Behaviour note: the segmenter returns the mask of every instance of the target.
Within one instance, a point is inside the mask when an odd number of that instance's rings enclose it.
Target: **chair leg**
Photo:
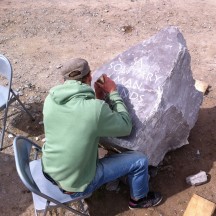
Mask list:
[[[19,98],[14,92],[11,88],[11,91],[13,95],[20,104],[25,111],[30,117],[34,122],[35,119],[32,115],[26,108]]]
[[[7,119],[8,105],[7,105],[5,109],[5,112],[3,121],[3,125],[1,135],[0,152],[1,150],[2,152],[2,149],[4,138],[5,131]]]
[[[47,212],[49,207],[50,201],[48,201],[47,200],[46,205],[43,216],[46,216]]]
[[[68,210],[76,215],[85,216],[89,216],[88,212],[87,214],[77,210],[72,207],[71,207],[64,203],[61,203],[55,200],[51,201],[53,202],[58,205],[60,205],[58,206]]]
[[[77,215],[84,216],[89,216],[89,215],[88,211],[86,214],[86,212],[82,212],[75,209],[64,204],[63,205],[65,206],[61,206],[64,208]]]
[[[35,212],[35,216],[38,216],[37,210],[34,208]]]
[[[80,204],[80,208],[82,212],[83,213],[87,215],[89,215],[88,206],[84,199],[78,201]]]

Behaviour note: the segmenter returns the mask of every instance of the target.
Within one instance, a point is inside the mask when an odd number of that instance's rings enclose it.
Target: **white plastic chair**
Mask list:
[[[8,59],[4,56],[0,54],[0,74],[1,76],[6,78],[8,82],[8,86],[7,84],[6,86],[0,85],[0,111],[4,111],[3,123],[2,130],[0,136],[1,137],[0,140],[1,141],[0,146],[0,152],[2,149],[3,143],[6,125],[7,119],[8,108],[10,104],[17,100],[22,107],[31,118],[33,121],[34,119],[34,118],[31,114],[25,107],[21,101],[20,101],[18,93],[12,90],[11,86],[12,84],[12,67]]]
[[[16,167],[19,176],[23,183],[32,193],[35,211],[35,216],[42,211],[44,216],[49,210],[60,207],[64,208],[76,214],[85,216],[89,215],[68,206],[67,204],[74,202],[80,201],[91,196],[91,194],[85,196],[81,196],[77,198],[71,198],[71,196],[63,193],[59,188],[59,187],[55,185],[45,178],[42,171],[41,160],[37,158],[38,152],[41,152],[41,147],[34,143],[30,140],[21,136],[15,138],[13,143],[15,159]],[[35,160],[30,161],[30,156],[33,148],[34,150],[34,156]]]

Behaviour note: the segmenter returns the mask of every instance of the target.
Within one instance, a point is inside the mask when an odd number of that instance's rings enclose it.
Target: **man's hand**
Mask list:
[[[110,93],[114,91],[116,91],[116,85],[114,81],[108,77],[107,76],[106,74],[101,75],[103,76],[104,83],[103,81],[103,83],[99,82],[96,82],[98,86],[99,87],[106,93]]]
[[[97,99],[104,100],[106,95],[106,94],[103,90],[99,85],[98,82],[95,82],[94,85],[96,97]]]

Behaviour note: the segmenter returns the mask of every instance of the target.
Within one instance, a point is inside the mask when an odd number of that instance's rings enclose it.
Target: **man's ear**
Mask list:
[[[87,74],[83,79],[83,82],[89,84],[91,84],[92,78],[91,73]]]

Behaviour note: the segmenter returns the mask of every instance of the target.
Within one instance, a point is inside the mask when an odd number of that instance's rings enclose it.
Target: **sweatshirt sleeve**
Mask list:
[[[103,103],[102,106],[99,118],[98,132],[98,136],[103,137],[107,136],[111,137],[115,137],[126,136],[130,134],[132,128],[132,124],[131,119],[124,103],[122,99],[119,95],[117,91],[115,91],[110,94],[109,93],[109,98],[112,108],[111,110],[110,106],[106,103]]]

